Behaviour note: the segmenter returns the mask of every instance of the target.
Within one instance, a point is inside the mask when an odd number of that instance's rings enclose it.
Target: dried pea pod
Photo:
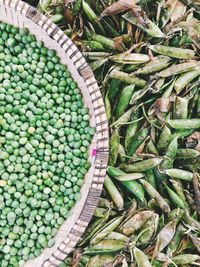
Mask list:
[[[158,205],[161,209],[162,210],[167,213],[171,212],[170,211],[170,208],[167,202],[166,201],[160,194],[151,184],[144,180],[141,180],[141,184],[142,183],[144,187],[146,192],[148,193],[151,198],[155,199],[158,204]]]
[[[107,175],[106,178],[104,182],[104,185],[110,196],[112,200],[117,208],[118,210],[123,209],[124,205],[124,202],[122,197],[120,193],[115,185],[112,181]]]
[[[174,119],[187,119],[188,113],[188,99],[186,98],[177,97],[175,102],[174,115]]]
[[[200,256],[199,255],[191,254],[181,254],[179,255],[178,255],[172,258],[172,260],[175,264],[179,266],[179,265],[183,265],[192,264],[196,262],[198,260],[200,260]]]
[[[161,45],[150,45],[149,48],[150,49],[159,54],[165,55],[171,57],[181,59],[189,59],[193,58],[195,54],[194,51],[194,50],[179,48],[167,46]]]
[[[94,256],[91,258],[90,259],[86,266],[89,267],[100,267],[105,266],[105,265],[110,263],[114,260],[115,256],[110,254],[105,254],[107,255],[98,255]]]
[[[133,156],[133,155],[141,144],[142,144],[147,137],[148,135],[149,129],[147,128],[143,128],[139,130],[135,135],[130,143],[129,147],[127,148],[127,152],[128,156]]]
[[[171,140],[171,130],[165,125],[163,128],[163,129],[158,140],[157,145],[157,149],[160,151],[166,151],[167,148]]]
[[[117,160],[118,155],[119,151],[120,138],[118,130],[119,129],[115,129],[112,134],[110,140],[109,144],[110,143],[109,160],[109,165],[114,166]]]
[[[88,255],[104,254],[108,253],[109,254],[114,254],[118,252],[119,252],[125,248],[125,243],[124,241],[114,240],[103,240],[99,242],[98,243],[87,248],[85,250],[83,254]]]
[[[152,169],[158,165],[162,162],[162,159],[160,158],[151,158],[153,159],[148,159],[143,161],[132,164],[122,164],[121,163],[120,168],[126,172],[130,173],[131,172],[142,172],[146,171],[150,169]]]
[[[116,118],[118,118],[124,114],[128,106],[130,101],[135,88],[135,85],[130,85],[128,86],[127,86],[122,90],[121,95],[116,107],[115,112]]]
[[[142,251],[135,247],[133,251],[134,253],[134,257],[136,261],[138,267],[152,267],[152,266],[147,256],[148,255],[145,255]]]
[[[198,68],[197,68],[193,70],[185,73],[180,76],[175,82],[174,84],[174,88],[177,94],[179,94],[189,83],[200,75],[200,69]]]
[[[190,62],[182,63],[175,65],[173,65],[162,71],[157,74],[157,76],[165,78],[179,74],[186,72],[187,72],[193,69],[197,66],[198,62],[192,61]]]
[[[142,67],[135,72],[135,74],[139,74],[146,75],[154,73],[163,69],[170,65],[170,57],[164,56],[161,55],[156,57],[151,61],[144,65],[146,66]]]
[[[181,119],[179,120],[168,120],[167,122],[170,127],[174,129],[183,130],[187,130],[188,128],[188,130],[200,128],[200,119]]]
[[[165,173],[169,176],[173,178],[182,180],[186,181],[191,182],[193,178],[193,173],[180,169],[175,169],[175,168],[173,169],[169,169],[165,170]]]

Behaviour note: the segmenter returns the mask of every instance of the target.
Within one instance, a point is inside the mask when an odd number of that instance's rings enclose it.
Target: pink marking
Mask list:
[[[97,153],[97,151],[98,150],[94,149],[92,151],[92,156],[95,157],[96,157]]]

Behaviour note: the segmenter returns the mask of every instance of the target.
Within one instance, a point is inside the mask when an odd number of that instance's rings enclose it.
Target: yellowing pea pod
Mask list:
[[[174,119],[187,119],[188,113],[188,102],[189,102],[187,98],[176,97],[174,112]]]
[[[113,70],[109,75],[110,78],[119,80],[128,84],[135,84],[135,86],[142,87],[143,87],[148,83],[143,79],[141,79],[133,75],[129,74],[126,73],[118,70]]]
[[[181,265],[194,264],[195,262],[200,260],[200,256],[195,254],[182,254],[178,255],[172,258],[172,260],[175,264],[179,266]]]
[[[114,254],[119,252],[125,249],[126,245],[124,241],[114,240],[101,240],[101,241],[94,245],[90,246],[86,248],[83,254],[89,255],[104,254],[106,253],[110,254]]]
[[[189,129],[188,130],[200,128],[200,119],[181,119],[177,120],[168,120],[167,123],[171,128],[179,130],[185,130]]]
[[[148,18],[145,15],[145,23],[146,25],[144,26],[136,20],[136,19],[132,12],[127,12],[124,16],[123,14],[123,18],[132,24],[135,25],[140,28],[144,31],[149,35],[153,37],[162,38],[165,36],[162,32],[159,27]]]
[[[111,263],[115,258],[115,255],[108,254],[106,255],[98,255],[94,256],[91,258],[90,259],[87,264],[86,267],[103,267],[107,264]]]
[[[161,45],[150,45],[149,48],[150,49],[155,52],[159,54],[165,55],[171,57],[181,59],[189,59],[193,58],[195,54],[194,51],[194,50],[179,48],[167,46]]]
[[[139,210],[131,217],[123,222],[122,223],[119,228],[118,231],[123,234],[129,237],[135,233],[137,231],[143,227],[148,220],[153,217],[154,217],[155,213],[154,212],[149,210],[145,210],[141,211]]]
[[[145,190],[151,198],[155,199],[157,203],[161,210],[167,213],[171,212],[170,211],[170,208],[168,203],[167,202],[160,194],[151,184],[144,180],[141,180],[141,182]]]
[[[118,118],[124,114],[128,106],[130,101],[135,88],[135,87],[134,83],[133,85],[129,85],[124,88],[121,93],[120,98],[118,102],[115,110],[115,114],[116,118]]]
[[[157,75],[157,76],[165,78],[176,75],[186,72],[187,72],[195,68],[199,63],[194,61],[192,61],[190,62],[182,63],[174,65],[171,66],[162,71],[155,75]]]
[[[155,256],[153,258],[166,247],[167,247],[169,243],[170,243],[176,232],[177,221],[176,219],[172,221],[171,221],[165,225],[159,233],[156,239],[156,241],[153,255]]]
[[[173,169],[169,169],[165,170],[165,173],[169,176],[175,179],[178,179],[186,181],[191,182],[193,178],[193,173],[180,169],[172,168]]]
[[[123,216],[121,216],[116,218],[115,218],[110,221],[104,226],[100,229],[99,230],[92,238],[90,241],[90,244],[95,244],[102,240],[105,237],[111,232],[115,230],[120,224],[122,222]]]
[[[123,53],[119,54],[117,54],[109,57],[110,60],[116,62],[116,63],[125,64],[142,64],[147,62],[151,60],[150,59],[148,55],[136,53],[131,53],[129,54]]]
[[[134,254],[134,257],[138,267],[152,267],[152,266],[146,254],[139,249],[135,247],[133,250]]]
[[[177,94],[179,94],[189,83],[200,75],[200,68],[198,67],[191,71],[187,72],[183,74],[176,80],[174,84],[174,88]]]
[[[120,138],[118,129],[115,129],[112,134],[110,138],[110,143],[109,141],[110,146],[109,155],[109,165],[114,166],[117,160],[118,155],[119,151]]]
[[[144,65],[146,66],[142,67],[136,71],[135,70],[135,74],[139,74],[146,75],[154,73],[163,69],[169,66],[171,58],[169,57],[160,55],[160,56],[155,57],[154,59],[146,64]]]
[[[132,164],[121,164],[120,167],[122,170],[128,173],[133,172],[142,172],[146,171],[155,167],[161,163],[163,159],[159,158],[150,158],[152,159],[143,160],[143,161]]]

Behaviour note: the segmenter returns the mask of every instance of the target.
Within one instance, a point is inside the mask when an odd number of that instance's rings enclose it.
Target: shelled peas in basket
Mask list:
[[[34,35],[30,34],[27,29],[22,29],[0,22],[0,252],[0,266],[21,266],[24,262],[40,255],[43,249],[54,245],[54,238],[59,227],[69,215],[69,211],[79,198],[79,193],[84,177],[90,166],[88,160],[88,149],[95,131],[90,125],[89,109],[84,106],[83,97],[76,83],[72,78],[66,66],[60,63],[60,60],[55,51],[45,47],[41,41],[37,41]]]

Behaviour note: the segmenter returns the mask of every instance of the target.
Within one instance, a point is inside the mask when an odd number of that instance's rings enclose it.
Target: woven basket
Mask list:
[[[77,83],[82,93],[86,106],[89,108],[91,117],[91,125],[96,128],[96,133],[90,146],[89,151],[89,160],[92,164],[90,169],[85,176],[83,185],[81,189],[81,198],[75,205],[71,211],[69,217],[61,227],[55,239],[55,245],[51,248],[46,248],[39,257],[26,263],[24,267],[48,267],[59,266],[66,257],[72,250],[80,239],[92,217],[102,190],[104,180],[106,172],[108,157],[108,126],[102,97],[96,81],[90,68],[83,57],[81,53],[69,38],[54,24],[46,17],[35,9],[22,1],[16,0],[0,0],[0,20],[18,27],[24,28],[28,28],[31,33],[35,35],[37,39],[43,41],[46,47],[52,48],[56,50],[61,59],[61,62],[67,66],[72,76]]]

